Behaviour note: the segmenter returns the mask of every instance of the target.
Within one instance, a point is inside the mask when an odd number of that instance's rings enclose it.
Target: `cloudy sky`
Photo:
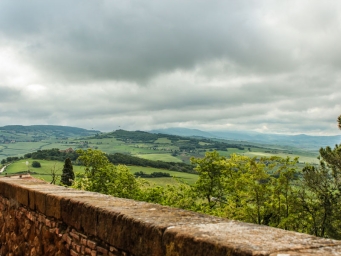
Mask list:
[[[134,130],[145,130],[170,127],[183,127],[207,130],[245,130],[272,133],[340,134],[335,122],[341,111],[341,1],[299,0],[273,1],[253,0],[173,0],[169,1],[151,0],[50,0],[36,0],[24,1],[0,0],[0,125],[19,124],[25,125],[40,124],[66,125],[111,132],[119,128]]]

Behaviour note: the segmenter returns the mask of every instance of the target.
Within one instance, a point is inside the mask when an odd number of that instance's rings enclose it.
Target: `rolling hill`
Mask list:
[[[238,141],[247,142],[252,142],[256,143],[272,145],[287,146],[306,149],[316,150],[321,147],[332,146],[341,143],[341,135],[329,136],[312,136],[303,134],[295,135],[270,134],[253,132],[239,131],[203,131],[195,129],[179,128],[168,128],[166,129],[151,130],[150,132],[155,133],[159,133],[175,135],[184,136],[198,136],[208,138],[217,138],[221,139]]]

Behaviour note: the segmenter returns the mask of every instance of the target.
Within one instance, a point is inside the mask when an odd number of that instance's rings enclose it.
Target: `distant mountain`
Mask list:
[[[331,146],[332,147],[336,144],[341,144],[341,136],[312,136],[303,134],[297,135],[266,134],[264,133],[251,132],[239,131],[203,131],[195,129],[179,128],[168,128],[164,129],[153,130],[149,132],[156,133],[162,133],[183,136],[197,136],[209,138],[217,138],[229,140],[251,142],[273,145],[289,146],[293,146],[298,148],[313,149],[318,149],[321,147]]]
[[[152,133],[157,133],[173,135],[188,137],[195,136],[201,137],[212,138],[216,137],[216,136],[208,132],[203,131],[196,129],[178,128],[168,128],[164,129],[158,129],[150,131]]]
[[[37,140],[41,139],[44,137],[68,138],[71,137],[81,137],[92,136],[96,134],[100,133],[100,131],[90,130],[74,127],[65,126],[49,125],[33,125],[29,126],[15,125],[8,125],[6,126],[0,127],[0,137],[6,139],[25,141],[25,139],[31,140],[33,138]]]

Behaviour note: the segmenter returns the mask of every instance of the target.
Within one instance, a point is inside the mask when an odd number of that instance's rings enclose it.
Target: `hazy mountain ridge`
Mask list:
[[[278,144],[279,145],[310,149],[317,149],[321,147],[331,146],[332,147],[336,144],[341,144],[341,135],[327,136],[315,136],[302,134],[298,135],[267,134],[255,132],[233,131],[202,131],[197,129],[179,128],[167,128],[165,129],[159,129],[149,131],[155,133],[162,133],[183,136],[199,136],[209,138],[217,138],[229,140],[233,140],[249,142],[262,143],[272,145]]]
[[[33,138],[39,136],[39,137],[43,136],[68,137],[73,137],[90,136],[95,134],[100,133],[100,131],[90,130],[85,129],[76,127],[65,126],[51,125],[33,125],[29,126],[17,125],[9,125],[0,127],[0,136],[4,138],[8,138],[12,139],[21,140],[27,138],[28,140],[31,136]]]

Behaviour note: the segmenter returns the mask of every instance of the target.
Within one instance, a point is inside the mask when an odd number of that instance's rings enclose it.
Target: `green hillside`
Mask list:
[[[61,175],[64,162],[59,161],[43,160],[36,160],[41,164],[41,168],[35,168],[31,166],[33,159],[22,159],[11,164],[7,167],[3,173],[0,173],[0,176],[19,174],[24,174],[28,172],[34,177],[37,178],[42,179],[50,183],[52,179],[52,173],[54,170],[57,176],[59,181]],[[152,185],[163,186],[177,184],[173,177],[180,179],[187,183],[192,184],[198,179],[198,175],[189,173],[179,172],[156,168],[137,166],[129,166],[130,172],[133,174],[137,172],[142,172],[148,174],[155,172],[169,173],[171,177],[148,178],[144,178]],[[84,166],[73,165],[73,169],[75,173],[79,172],[80,174],[84,172]]]
[[[172,162],[189,163],[190,157],[202,157],[208,151],[218,150],[221,155],[228,156],[233,153],[244,154],[250,156],[275,155],[292,157],[297,156],[301,158],[300,162],[305,163],[316,163],[318,152],[313,152],[293,147],[276,145],[269,145],[237,141],[218,139],[212,139],[200,137],[184,137],[175,135],[163,134],[157,134],[140,131],[131,131],[119,130],[107,133],[103,133],[78,128],[59,126],[6,126],[0,128],[0,160],[13,156],[17,157],[21,157],[30,152],[40,150],[56,148],[64,150],[70,148],[74,150],[90,148],[98,149],[109,154],[120,153],[146,159]]]

